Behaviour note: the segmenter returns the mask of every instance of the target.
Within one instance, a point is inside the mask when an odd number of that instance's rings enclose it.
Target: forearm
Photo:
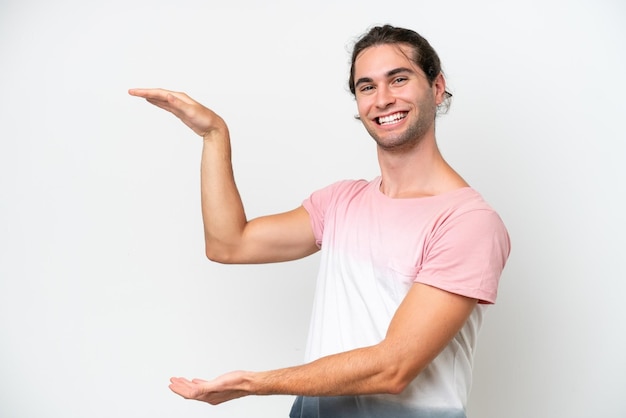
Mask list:
[[[242,202],[235,184],[232,169],[230,143],[228,128],[221,117],[183,93],[160,89],[132,89],[128,91],[132,96],[142,97],[152,104],[172,113],[197,134],[202,137],[204,142],[201,167],[201,188],[202,210],[207,256],[212,259],[228,259],[231,249],[239,244],[247,221],[243,208]]]
[[[267,372],[253,373],[249,375],[248,388],[252,394],[285,394],[309,396],[333,396],[389,393],[398,394],[430,364],[460,330],[477,304],[477,300],[454,294],[427,285],[415,284],[411,289],[396,312],[384,340],[375,345],[324,357],[305,365]]]
[[[385,354],[385,349],[380,346],[372,346],[325,357],[305,365],[265,372],[251,373],[247,376],[247,388],[251,394],[260,395],[267,395],[280,394],[310,396],[333,396],[396,393],[400,393],[413,378],[412,373],[402,369],[401,362]]]
[[[201,166],[201,194],[202,214],[207,255],[211,259],[223,259],[232,247],[236,246],[240,240],[247,221],[241,198],[235,183],[231,160],[231,151],[228,130],[225,125],[221,128],[214,130],[204,135]]]

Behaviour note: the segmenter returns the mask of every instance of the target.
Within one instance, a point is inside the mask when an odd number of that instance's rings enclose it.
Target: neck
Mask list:
[[[433,135],[430,139],[425,138],[413,149],[399,151],[385,150],[379,146],[377,150],[382,179],[381,192],[386,195],[393,198],[408,198],[434,196],[469,185],[451,168],[441,155]]]

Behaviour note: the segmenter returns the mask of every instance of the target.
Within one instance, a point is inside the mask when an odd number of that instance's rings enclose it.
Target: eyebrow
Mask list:
[[[386,77],[389,78],[394,76],[398,74],[405,73],[415,74],[415,71],[409,68],[404,67],[400,67],[391,70],[386,73]],[[373,82],[373,79],[368,77],[362,77],[357,80],[355,84],[355,87],[357,87],[361,84]]]

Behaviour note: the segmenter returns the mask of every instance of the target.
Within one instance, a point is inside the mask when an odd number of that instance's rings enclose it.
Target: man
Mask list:
[[[359,119],[376,142],[381,175],[371,181],[341,181],[313,193],[301,206],[289,212],[247,220],[233,177],[228,128],[220,117],[184,94],[158,89],[136,89],[129,92],[173,113],[203,139],[201,172],[203,216],[207,258],[222,263],[260,263],[286,261],[305,257],[321,249],[322,253],[307,350],[307,364],[264,372],[235,371],[211,380],[172,378],[170,388],[183,397],[217,404],[243,396],[279,394],[297,395],[290,417],[464,417],[476,340],[486,306],[495,302],[498,282],[509,253],[509,238],[501,219],[442,157],[435,141],[435,119],[438,107],[446,105],[449,97],[438,56],[425,39],[413,31],[388,25],[371,29],[354,46],[349,84],[357,103]]]

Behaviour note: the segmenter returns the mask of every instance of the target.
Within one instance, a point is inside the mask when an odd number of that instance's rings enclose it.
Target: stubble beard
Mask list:
[[[365,126],[366,130],[375,141],[380,149],[391,152],[401,152],[408,149],[412,149],[418,146],[429,131],[434,123],[436,112],[436,106],[434,101],[426,100],[426,103],[422,103],[417,107],[421,110],[417,119],[406,128],[406,130],[397,134],[383,138],[377,133],[374,127]]]

